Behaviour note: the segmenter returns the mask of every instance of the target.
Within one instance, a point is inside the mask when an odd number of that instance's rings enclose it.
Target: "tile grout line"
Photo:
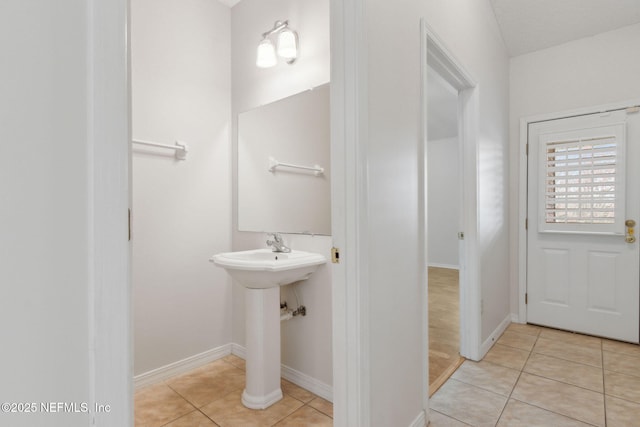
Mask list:
[[[197,411],[216,426],[219,427],[221,426],[211,417],[205,413],[197,405],[171,385],[168,383],[175,378],[189,373],[188,372],[176,375],[169,378],[165,379],[158,383],[163,385],[185,402],[193,409],[188,412],[178,416],[163,423],[162,426],[167,426]],[[287,396],[301,404],[301,405],[289,413],[276,420],[271,426],[272,427],[285,420],[293,414],[306,406],[316,412],[331,419],[333,422],[333,417],[321,410],[309,405],[312,401],[320,397],[310,392],[313,397],[307,402],[292,395],[283,392],[283,396]],[[245,371],[244,367],[236,365],[230,361],[224,360],[222,357],[220,360],[231,368],[233,368]],[[201,406],[203,407],[220,400],[240,389],[236,389],[231,391],[216,399]]]
[[[213,422],[217,426],[219,426],[215,421],[200,409],[197,405],[171,386],[168,381],[174,378],[178,377],[182,375],[188,374],[188,372],[164,379],[163,382],[166,386],[183,399],[197,411]],[[190,412],[172,420],[162,426],[165,426],[182,418],[196,411],[190,411]],[[219,398],[202,406],[203,407],[208,405],[227,396],[229,394],[234,392],[234,390]],[[221,358],[222,359],[217,359],[235,368],[240,369],[233,364]],[[197,367],[193,370],[198,369]]]
[[[605,401],[604,384],[602,393],[574,384],[568,383],[554,378],[550,378],[540,375],[528,372],[525,372],[526,365],[531,357],[534,353],[535,346],[540,338],[556,341],[551,338],[540,337],[542,330],[539,333],[527,359],[521,371],[521,374],[523,373],[556,382],[576,387],[586,391],[590,391],[595,393],[602,394],[603,398],[603,402]],[[563,414],[554,411],[519,399],[513,398],[514,400],[566,418],[583,423],[591,425],[595,425],[588,422]],[[592,365],[565,359],[558,357],[535,352],[537,354],[563,361],[575,363],[599,369],[602,371],[603,380],[604,382],[604,362],[602,361],[602,367],[596,367]],[[601,353],[602,351],[602,340],[600,340]],[[605,427],[606,427],[606,411],[605,413]],[[521,375],[520,375],[516,383],[520,380]],[[512,392],[515,390],[515,384]],[[509,400],[512,398],[510,394]]]
[[[573,363],[587,367],[598,369],[602,370],[602,374],[604,377],[604,371],[603,362],[600,366],[596,366],[589,364],[567,359],[553,355],[546,354],[544,353],[534,352],[535,344],[533,348],[532,348],[530,356],[535,354],[547,357],[565,362]],[[526,362],[522,371],[530,375],[546,379],[568,385],[573,386],[585,390],[590,391],[601,394],[604,394],[604,385],[603,383],[602,393],[579,385],[570,383],[565,381],[530,372],[525,372],[524,369],[526,366]],[[549,338],[540,337],[544,339],[548,339]],[[601,342],[601,348],[602,346],[602,340]],[[527,361],[528,363],[529,359],[528,357]],[[602,354],[601,357],[602,360]]]
[[[315,400],[315,398],[310,401],[306,403],[303,402],[303,406],[307,406],[312,409],[332,419],[333,421],[333,416],[326,413],[321,410],[314,407],[308,404],[312,402],[311,401]]]
[[[500,421],[500,420],[504,414],[504,412],[512,397],[514,391],[519,382],[523,372],[533,352],[535,345],[539,339],[540,331],[538,333],[535,337],[536,338],[533,345],[529,351],[529,354],[526,359],[520,370],[518,377],[515,382],[508,397],[502,410],[495,424],[496,426]]]
[[[527,358],[520,371],[520,374],[514,385],[505,405],[496,424],[499,422],[510,399],[513,399],[520,402],[540,409],[569,419],[587,424],[591,424],[584,421],[578,420],[572,417],[544,408],[538,406],[531,403],[522,401],[512,397],[512,395],[523,373],[541,378],[542,378],[577,387],[589,391],[594,391],[579,386],[543,376],[530,373],[524,371],[529,360],[534,353],[535,345],[537,344],[539,338],[544,338],[540,336],[542,331],[542,330],[540,330],[532,347]],[[553,357],[560,360],[567,360],[551,356],[547,357]],[[604,369],[601,367],[603,374],[604,376]],[[603,389],[603,401],[604,399],[604,387]],[[586,366],[593,366],[591,365],[582,364]],[[605,417],[605,427],[606,425],[606,415]],[[536,354],[545,354],[539,353],[535,353]],[[602,340],[601,342],[601,348],[602,346]]]
[[[541,410],[549,413],[557,415],[564,418],[584,424],[591,426],[598,427],[597,425],[586,421],[580,420],[564,414],[545,408],[532,403],[521,400],[517,398],[510,398],[513,399],[513,400],[524,404]]]
[[[546,377],[542,375],[537,374],[523,371],[523,372],[528,374],[529,375],[555,382],[566,385],[578,388],[582,390],[604,395],[604,391],[602,392],[592,390],[582,386],[570,383],[553,378]]]
[[[606,371],[604,362],[605,352],[618,354],[635,358],[633,354],[617,351],[609,351],[605,349],[605,339],[599,337],[598,347],[581,345],[576,342],[571,342],[573,347],[590,348],[600,352],[600,366],[561,357],[556,354],[551,355],[536,351],[535,349],[541,338],[559,343],[564,343],[563,337],[553,337],[543,336],[543,328],[534,335],[515,331],[509,331],[515,334],[534,336],[535,339],[522,366],[518,369],[489,361],[485,361],[494,366],[517,370],[519,374],[502,410],[494,426],[498,424],[504,415],[505,410],[510,400],[513,400],[563,418],[569,420],[595,426],[608,426],[606,400],[609,395],[606,391]],[[604,413],[604,424],[598,424],[602,421],[593,421],[579,420],[573,416],[551,410],[513,397],[514,392],[520,381],[523,373],[576,388],[588,392],[596,393],[602,397]],[[527,372],[526,367],[535,354],[552,359],[573,364],[577,367],[594,368],[600,370],[602,390],[594,390],[584,386],[549,377],[545,374],[539,374]],[[451,379],[504,397],[505,396],[459,379],[451,378]],[[522,351],[527,351],[520,347],[495,342],[507,348]],[[621,375],[633,379],[635,375],[617,371],[611,371],[611,373]],[[463,423],[465,422],[445,413],[434,411]],[[620,399],[635,404],[640,403],[620,396]],[[576,333],[575,336],[585,335]]]
[[[537,351],[536,354],[538,354],[556,359],[574,363],[596,368],[603,369],[603,361],[602,350],[600,350],[600,354],[601,364],[598,366],[591,364],[583,362],[570,359],[556,355],[549,354]],[[562,343],[565,345],[570,345],[575,347],[579,347],[581,350],[584,349],[577,344],[571,343]],[[543,337],[540,338],[551,341],[558,342],[559,340],[552,339]],[[600,344],[602,347],[602,339]],[[595,348],[591,348],[591,350],[595,350]],[[585,347],[588,349],[590,347]],[[533,353],[533,348],[532,351]]]
[[[472,425],[455,417],[442,412],[438,411],[434,409],[429,408],[429,411],[433,411],[448,418],[450,418],[459,422],[465,425],[466,426],[472,427]]]
[[[219,427],[219,424],[214,421],[216,420],[214,420],[205,413],[198,408],[197,409],[198,413],[199,412],[208,419],[212,421],[213,422],[215,426]]]

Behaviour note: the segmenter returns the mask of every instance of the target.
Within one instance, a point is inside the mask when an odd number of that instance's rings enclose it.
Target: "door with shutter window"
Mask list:
[[[634,221],[640,220],[640,114],[630,109],[533,123],[528,128],[528,144],[527,321],[531,323],[638,343],[640,318],[640,257]]]

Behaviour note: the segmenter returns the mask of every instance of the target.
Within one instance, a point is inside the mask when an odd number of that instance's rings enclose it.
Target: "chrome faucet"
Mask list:
[[[272,247],[274,252],[280,252],[287,253],[291,252],[291,249],[285,245],[284,241],[280,233],[274,232],[276,233],[268,233],[268,236],[273,236],[273,240],[267,240],[266,243],[267,245]]]

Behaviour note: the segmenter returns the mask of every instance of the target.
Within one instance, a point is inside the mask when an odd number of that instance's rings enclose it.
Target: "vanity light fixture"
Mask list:
[[[256,66],[260,68],[267,68],[275,66],[277,62],[276,54],[285,60],[288,64],[292,64],[296,59],[298,55],[298,37],[297,33],[288,27],[288,20],[283,21],[276,21],[273,28],[262,34],[263,39],[258,46],[256,62]],[[270,37],[275,34],[278,34],[277,43],[277,51]]]
[[[260,42],[258,46],[257,53],[256,65],[260,68],[267,68],[275,66],[277,64],[276,53],[274,46],[270,39],[266,38]]]

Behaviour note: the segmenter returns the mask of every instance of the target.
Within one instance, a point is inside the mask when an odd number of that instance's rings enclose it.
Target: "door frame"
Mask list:
[[[109,405],[111,410],[91,412],[91,425],[107,425],[130,426],[134,425],[133,402],[133,354],[132,329],[129,224],[130,192],[130,142],[131,137],[129,59],[129,0],[91,0],[88,5],[88,22],[87,141],[88,149],[87,164],[89,180],[88,233],[89,237],[88,294],[87,304],[89,347],[87,351],[89,373],[88,378],[89,408],[96,408],[96,404]]]
[[[518,322],[527,324],[527,308],[525,302],[525,297],[527,290],[527,265],[528,261],[527,244],[527,231],[525,227],[527,216],[528,178],[528,160],[527,149],[529,125],[533,123],[567,118],[584,115],[595,114],[615,110],[619,110],[634,106],[640,106],[640,98],[571,110],[529,116],[521,118],[519,128],[520,136],[519,147],[519,189],[518,212]]]
[[[460,323],[460,353],[463,357],[477,361],[483,357],[485,352],[481,347],[481,305],[477,232],[478,226],[477,200],[478,124],[479,105],[478,98],[478,86],[462,64],[451,52],[423,19],[423,38],[426,42],[426,58],[423,74],[424,85],[426,88],[426,78],[427,66],[432,68],[458,91],[458,127],[459,161],[461,175],[460,186],[460,231],[465,234],[459,245]],[[425,88],[424,100],[425,122],[425,136],[428,126],[426,115],[427,93]],[[428,152],[424,146],[424,153]],[[424,144],[428,143],[425,137]],[[427,198],[425,193],[425,204]]]

